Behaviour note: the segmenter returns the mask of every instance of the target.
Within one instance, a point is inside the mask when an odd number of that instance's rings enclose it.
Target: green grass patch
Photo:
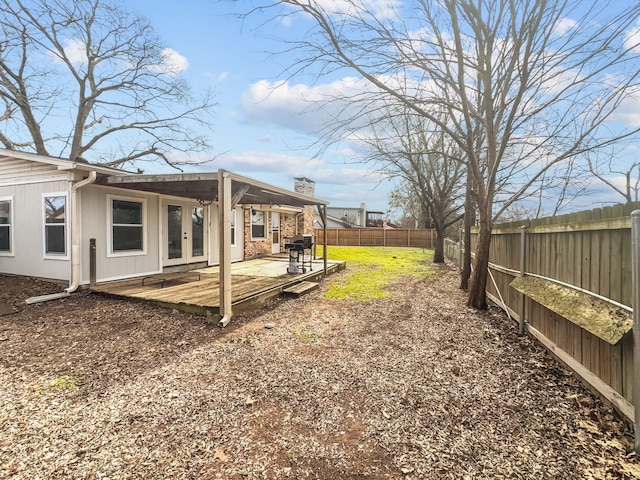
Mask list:
[[[299,327],[293,331],[295,337],[301,342],[306,344],[313,343],[318,336],[318,332],[309,327]]]
[[[392,294],[383,288],[396,281],[403,276],[410,276],[416,278],[431,278],[437,273],[430,267],[433,259],[433,251],[419,248],[393,247],[341,247],[329,246],[328,251],[328,259],[333,260],[345,260],[347,265],[347,274],[329,285],[325,297],[332,299],[342,299],[349,298],[363,301],[384,298]],[[321,255],[322,250],[319,246],[317,255]]]
[[[76,390],[78,382],[75,378],[68,376],[62,376],[44,385],[37,385],[33,387],[34,392],[39,393],[50,391],[67,391]]]

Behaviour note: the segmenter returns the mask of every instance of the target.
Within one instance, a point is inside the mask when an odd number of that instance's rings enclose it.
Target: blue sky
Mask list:
[[[354,157],[349,150],[331,149],[317,159],[318,145],[312,145],[317,138],[303,132],[317,130],[326,117],[302,113],[309,110],[309,104],[299,101],[301,90],[310,95],[329,86],[330,80],[316,84],[316,91],[300,78],[268,95],[269,88],[285,79],[283,72],[288,58],[271,55],[284,47],[278,38],[299,34],[295,25],[287,26],[272,24],[257,31],[256,25],[245,23],[231,15],[224,5],[213,0],[127,0],[127,9],[149,19],[164,43],[188,62],[184,75],[195,89],[213,88],[218,105],[214,112],[213,129],[209,134],[212,153],[219,155],[206,169],[223,168],[288,189],[293,189],[293,177],[306,176],[316,182],[316,197],[329,201],[332,207],[356,207],[365,202],[369,210],[386,211],[391,184],[386,180],[380,183],[378,177],[359,164],[353,163]],[[256,24],[260,17],[251,19]]]
[[[284,48],[283,40],[304,38],[305,31],[310,25],[296,17],[288,23],[267,22],[270,14],[252,16],[244,23],[231,14],[231,8],[249,8],[250,2],[241,1],[193,0],[127,0],[128,10],[148,18],[165,44],[185,66],[184,74],[195,90],[213,88],[217,101],[213,129],[209,134],[212,155],[219,155],[206,169],[223,168],[289,189],[293,188],[293,177],[304,175],[316,181],[316,196],[337,207],[358,207],[363,201],[370,210],[386,211],[392,184],[356,162],[358,157],[344,145],[331,147],[316,159],[319,146],[312,143],[318,138],[308,133],[319,130],[333,115],[330,108],[322,111],[310,111],[311,104],[302,100],[318,98],[330,91],[362,91],[362,82],[345,71],[317,79],[300,75],[274,91],[273,86],[286,80],[285,69],[291,61],[290,57],[274,54]],[[595,208],[601,202],[611,203],[622,200],[608,188],[595,188],[576,208]],[[640,94],[637,100],[626,104],[629,116],[623,122],[632,124],[640,122]],[[636,145],[626,146],[626,153],[636,159]],[[384,5],[380,0],[371,0],[372,5]],[[573,25],[568,18],[568,30]],[[640,35],[640,24],[635,35]]]

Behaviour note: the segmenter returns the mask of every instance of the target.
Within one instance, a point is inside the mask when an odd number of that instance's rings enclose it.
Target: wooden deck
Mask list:
[[[138,299],[153,302],[162,306],[210,316],[218,317],[220,305],[218,267],[207,267],[194,270],[161,274],[99,284],[91,287],[91,291],[111,295]],[[263,259],[250,260],[232,264],[231,274],[232,286],[232,309],[235,314],[257,308],[268,300],[304,281],[316,282],[324,278],[323,260],[313,261],[313,271],[307,269],[306,273],[294,274],[286,274],[288,262],[287,257],[270,257]],[[344,261],[328,261],[328,275],[342,270],[347,266]]]

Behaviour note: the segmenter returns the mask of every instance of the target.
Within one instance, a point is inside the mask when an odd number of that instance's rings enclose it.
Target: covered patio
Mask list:
[[[298,207],[313,206],[317,209],[326,228],[327,202],[299,193],[287,190],[221,169],[210,173],[154,174],[139,174],[99,177],[95,183],[115,187],[192,199],[204,204],[210,204],[218,209],[219,265],[215,271],[199,272],[193,271],[181,274],[167,274],[116,282],[109,286],[92,286],[97,291],[111,288],[114,295],[119,287],[121,292],[129,291],[128,296],[142,296],[142,290],[147,291],[146,296],[159,302],[174,305],[192,305],[195,310],[204,309],[208,314],[219,315],[219,326],[226,326],[231,319],[234,307],[239,308],[242,299],[256,295],[259,290],[277,289],[293,281],[282,268],[283,276],[278,283],[273,278],[249,275],[243,280],[240,275],[233,279],[231,245],[231,222],[232,210],[239,204]],[[326,258],[326,239],[323,245],[324,259],[309,273],[295,276],[298,281],[307,276],[311,279],[318,280],[329,273],[329,264]],[[193,289],[191,294],[182,293],[188,300],[170,295],[175,289],[185,291]],[[151,284],[160,283],[161,288],[152,288]],[[268,283],[275,283],[269,288]],[[254,284],[255,288],[246,286]]]

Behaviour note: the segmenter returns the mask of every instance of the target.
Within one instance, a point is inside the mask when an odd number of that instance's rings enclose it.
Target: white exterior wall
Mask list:
[[[212,203],[209,209],[210,213],[209,238],[209,265],[219,265],[219,247],[220,243],[218,227],[219,218],[218,203]],[[236,221],[235,232],[236,238],[235,244],[231,248],[231,258],[233,262],[244,260],[244,210],[239,206],[235,208],[236,214]]]
[[[359,208],[353,208],[331,207],[327,207],[327,215],[348,222],[355,227],[366,227],[366,211],[364,204]],[[330,228],[344,228],[344,225],[335,225]]]
[[[127,278],[162,272],[160,246],[160,199],[158,195],[130,190],[89,185],[80,189],[82,234],[82,276],[81,283],[85,284],[89,283],[90,275],[90,238],[96,238],[96,280],[100,282]],[[110,216],[110,196],[127,199],[146,200],[145,231],[145,248],[143,252],[129,253],[115,256],[110,254],[108,241],[111,227]]]
[[[0,272],[57,280],[70,281],[71,273],[71,198],[70,194],[71,180],[71,174],[66,172],[57,172],[53,171],[42,179],[28,181],[24,179],[17,185],[1,184],[6,178],[0,178],[0,197],[8,197],[12,198],[13,222],[11,226],[12,234],[12,251],[10,255],[0,254]],[[58,257],[45,256],[44,237],[44,210],[43,195],[52,193],[58,194],[65,193],[67,197],[66,210],[66,225],[65,230],[67,255]],[[19,173],[15,172],[20,177]]]

